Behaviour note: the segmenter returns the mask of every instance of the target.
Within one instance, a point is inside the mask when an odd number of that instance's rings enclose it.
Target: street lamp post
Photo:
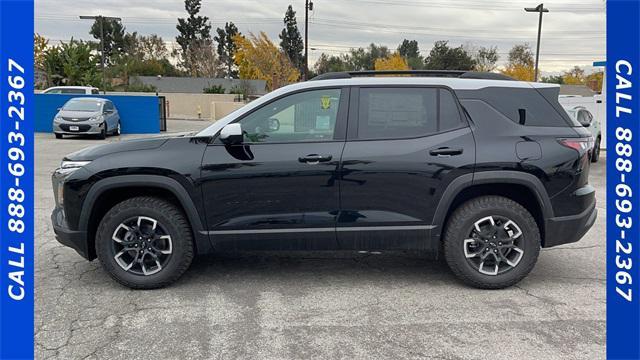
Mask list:
[[[304,42],[305,50],[305,67],[304,72],[305,70],[304,79],[309,81],[308,77],[309,77],[308,54],[308,20],[309,10],[313,11],[313,6],[314,6],[313,2],[309,1],[310,0],[305,0],[305,38]]]
[[[100,15],[95,16],[79,16],[80,19],[87,20],[98,20],[100,25],[100,36],[101,58],[102,84],[103,93],[106,93],[105,80],[105,64],[104,41],[104,20],[116,20],[118,21],[122,19],[118,17],[107,17]]]
[[[537,7],[533,8],[525,8],[525,12],[538,12],[539,14],[538,33],[537,37],[536,54],[535,64],[534,81],[538,81],[539,63],[539,59],[540,43],[541,37],[542,17],[544,12],[549,12],[549,10],[545,8],[541,2]]]

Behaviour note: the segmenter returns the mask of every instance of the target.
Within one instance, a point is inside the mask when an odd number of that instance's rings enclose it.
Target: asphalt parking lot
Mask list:
[[[151,291],[134,291],[117,284],[103,271],[98,261],[89,262],[55,240],[49,219],[54,203],[49,176],[65,154],[102,142],[119,141],[126,138],[55,140],[52,134],[36,134],[35,323],[36,357],[67,359],[95,358],[112,359],[261,358],[278,359],[325,358],[543,359],[605,359],[605,159],[592,166],[590,183],[597,188],[599,216],[593,228],[580,242],[542,251],[537,265],[529,277],[516,286],[505,290],[487,291],[466,287],[457,281],[442,262],[402,255],[312,254],[252,254],[199,257],[184,276],[170,288]],[[205,122],[169,121],[169,129],[176,132],[206,127]]]

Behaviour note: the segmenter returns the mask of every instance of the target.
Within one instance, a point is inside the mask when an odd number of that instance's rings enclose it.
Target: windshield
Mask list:
[[[64,105],[63,110],[72,111],[77,111],[96,112],[101,110],[102,102],[91,99],[71,99]]]

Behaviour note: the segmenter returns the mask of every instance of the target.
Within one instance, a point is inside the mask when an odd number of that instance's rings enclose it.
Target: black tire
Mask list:
[[[136,197],[124,201],[116,205],[108,211],[101,221],[96,234],[96,249],[97,255],[103,267],[116,281],[125,286],[135,289],[151,289],[164,287],[176,281],[189,267],[194,256],[193,238],[191,228],[188,221],[182,211],[174,205],[164,200],[153,197]],[[166,260],[166,264],[156,273],[148,275],[138,274],[125,270],[115,259],[116,252],[112,238],[119,226],[129,219],[142,216],[156,219],[158,225],[164,228],[171,237],[172,251]]]
[[[118,136],[122,134],[121,133],[120,126],[121,126],[120,122],[118,122],[115,129],[114,128],[113,134],[114,136]]]
[[[600,153],[601,138],[599,136],[596,140],[594,147],[593,154],[592,152],[591,162],[595,163],[599,161]]]
[[[55,133],[55,138],[57,139],[61,139],[63,138],[63,134]]]
[[[98,139],[105,140],[107,136],[106,125],[107,127],[106,123],[103,123],[102,125],[102,129],[100,134],[98,135]]]
[[[446,261],[454,274],[465,283],[476,288],[487,289],[498,289],[508,287],[517,283],[530,273],[536,263],[540,250],[540,234],[537,224],[531,214],[519,204],[507,198],[498,196],[483,196],[468,201],[457,208],[450,217],[445,229],[443,249]],[[513,260],[514,266],[510,266],[503,272],[493,275],[488,275],[480,272],[465,255],[465,239],[471,238],[475,223],[488,217],[506,218],[515,222],[521,231],[522,237],[518,237],[519,247],[524,251],[517,263]],[[480,268],[485,269],[481,263]]]

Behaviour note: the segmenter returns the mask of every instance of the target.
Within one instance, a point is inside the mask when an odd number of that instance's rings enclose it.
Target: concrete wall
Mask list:
[[[217,120],[231,112],[243,106],[244,102],[236,102],[237,95],[233,94],[202,94],[180,93],[159,93],[158,96],[164,96],[168,103],[168,119],[192,119]],[[155,96],[155,93],[119,92],[107,92],[107,94],[112,95],[143,96]]]
[[[97,97],[109,99],[113,102],[120,115],[121,121],[122,133],[160,133],[159,99],[155,96],[134,96],[112,95],[79,95],[75,94],[71,95],[59,94],[35,94],[35,132],[52,132],[52,126],[53,120],[58,111],[57,109],[61,107],[70,99],[76,97]]]

